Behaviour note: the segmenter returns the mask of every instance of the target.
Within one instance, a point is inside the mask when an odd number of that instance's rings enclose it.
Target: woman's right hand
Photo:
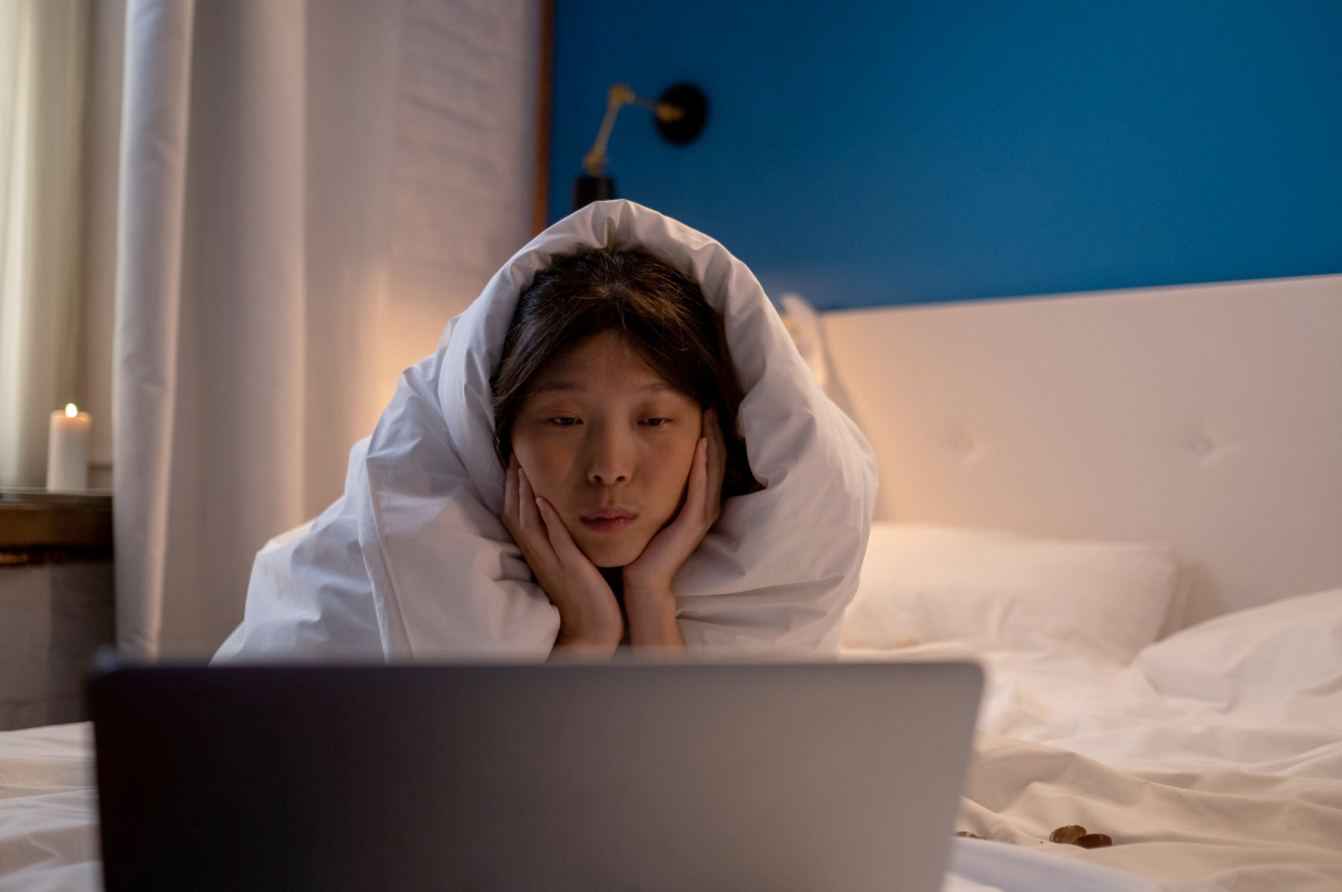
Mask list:
[[[542,589],[560,613],[560,629],[555,648],[580,648],[612,654],[624,635],[624,620],[613,592],[594,564],[578,548],[549,502],[536,496],[514,453],[510,458],[505,480],[503,523],[518,546]]]

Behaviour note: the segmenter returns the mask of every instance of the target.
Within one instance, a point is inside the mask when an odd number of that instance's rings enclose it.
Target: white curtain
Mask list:
[[[49,412],[77,399],[82,230],[80,173],[86,66],[90,9],[88,0],[0,0],[0,486],[44,486]]]
[[[296,0],[243,0],[197,4],[183,0],[134,0],[128,5],[114,369],[114,468],[118,646],[150,658],[163,650],[197,654],[213,647],[236,621],[253,554],[268,537],[300,522],[312,509],[304,455],[320,441],[342,452],[370,428],[365,344],[375,341],[379,309],[385,301],[386,237],[398,17],[393,6],[357,2],[309,4]],[[307,38],[337,8],[357,50],[336,62],[327,46]],[[326,106],[333,90],[341,94],[340,108]]]
[[[480,6],[449,0],[368,3],[361,0],[130,0],[127,6],[113,387],[115,523],[118,647],[144,657],[209,654],[240,619],[253,555],[268,538],[318,513],[343,487],[347,449],[370,431],[400,369],[431,351],[443,324],[469,301],[498,266],[529,236],[532,147],[534,94],[518,86],[535,75],[516,49],[536,39],[530,0]],[[487,101],[463,120],[453,76],[463,66],[484,100],[512,97],[493,110]],[[489,47],[459,41],[454,7],[467,5]],[[453,255],[452,227],[468,228],[477,247],[467,258]],[[477,185],[455,193],[434,191],[434,181],[473,179]],[[451,275],[434,276],[425,256],[451,257]],[[476,132],[476,155],[442,146]]]

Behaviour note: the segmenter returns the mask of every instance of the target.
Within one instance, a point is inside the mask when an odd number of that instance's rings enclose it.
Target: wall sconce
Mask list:
[[[618,111],[623,105],[630,104],[655,112],[657,130],[663,138],[676,145],[685,145],[695,140],[706,125],[707,99],[699,89],[689,84],[677,84],[666,90],[656,102],[636,95],[627,84],[617,84],[610,87],[606,112],[596,141],[584,159],[585,174],[575,179],[571,210],[575,211],[592,202],[616,197],[613,178],[603,173],[607,159],[606,146]]]

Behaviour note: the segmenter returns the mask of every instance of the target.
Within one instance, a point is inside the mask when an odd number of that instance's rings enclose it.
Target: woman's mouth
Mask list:
[[[635,520],[637,515],[633,512],[623,509],[612,508],[603,509],[584,515],[580,519],[584,527],[595,532],[612,532],[622,529],[630,524]]]

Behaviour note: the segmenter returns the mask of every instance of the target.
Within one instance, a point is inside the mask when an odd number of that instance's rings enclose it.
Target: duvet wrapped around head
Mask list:
[[[560,628],[559,612],[538,583],[502,520],[506,470],[496,428],[493,384],[520,296],[557,259],[593,251],[647,253],[696,283],[720,322],[739,392],[733,431],[745,454],[735,465],[750,474],[724,491],[720,515],[672,578],[676,622],[688,648],[697,650],[838,649],[843,611],[854,593],[871,523],[877,480],[874,454],[858,428],[824,395],[752,272],[716,241],[659,213],[618,199],[589,205],[545,230],[506,262],[468,309],[450,323],[435,353],[405,371],[372,436],[352,449],[344,495],[311,524],[270,542],[255,558],[244,619],[214,659],[348,659],[424,660],[497,657],[543,658],[550,653]]]

